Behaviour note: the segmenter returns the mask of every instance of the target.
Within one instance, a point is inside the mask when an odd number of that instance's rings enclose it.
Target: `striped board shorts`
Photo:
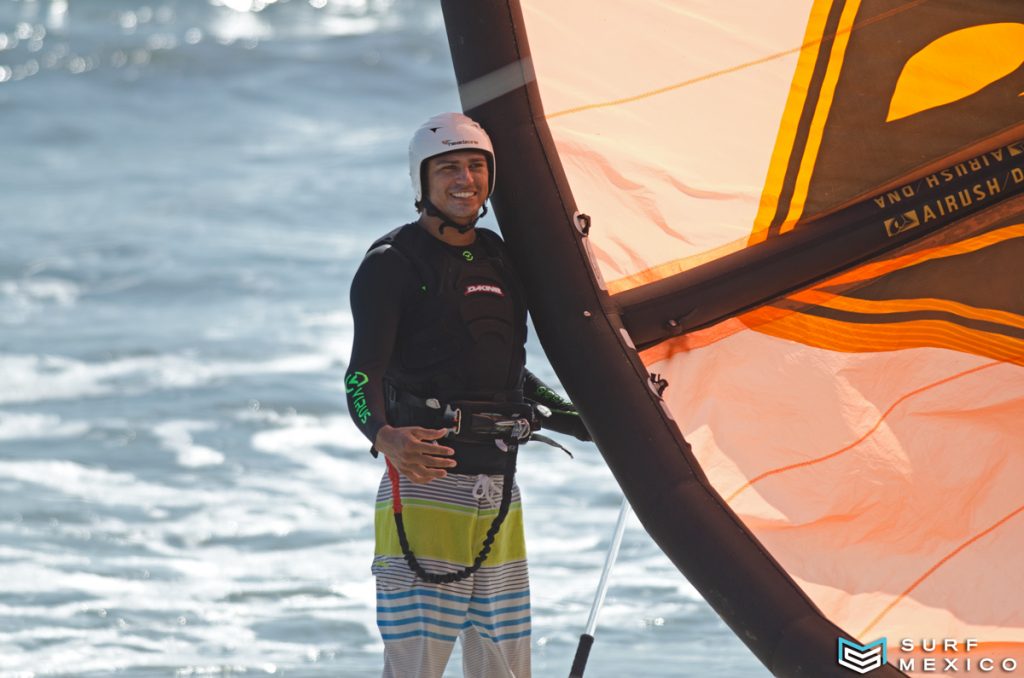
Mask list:
[[[385,472],[377,497],[375,520],[376,545],[372,571],[376,579],[378,624],[385,647],[384,678],[441,678],[457,637],[462,639],[464,678],[530,678],[530,597],[520,494],[514,484],[510,509],[481,568],[467,578],[450,584],[429,584],[417,579],[403,557],[394,521],[390,480]],[[452,475],[422,485],[400,478],[404,525],[411,549],[424,569],[431,573],[457,572],[473,563],[499,506],[504,478],[500,475]]]

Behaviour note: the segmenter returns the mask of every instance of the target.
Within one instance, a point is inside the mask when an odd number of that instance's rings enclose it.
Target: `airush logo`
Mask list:
[[[838,664],[860,674],[865,674],[883,666],[887,660],[887,652],[886,639],[884,637],[864,646],[844,638],[838,638]]]
[[[367,384],[369,380],[367,375],[359,370],[349,375],[346,379],[346,393],[349,397],[350,403],[361,423],[365,424],[371,414],[368,408],[363,387]]]

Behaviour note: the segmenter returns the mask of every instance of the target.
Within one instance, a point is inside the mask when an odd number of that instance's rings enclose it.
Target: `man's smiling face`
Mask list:
[[[428,159],[426,165],[426,179],[429,187],[428,196],[431,203],[455,222],[461,224],[469,223],[474,220],[488,196],[489,176],[488,158],[483,152],[466,150],[448,153]]]

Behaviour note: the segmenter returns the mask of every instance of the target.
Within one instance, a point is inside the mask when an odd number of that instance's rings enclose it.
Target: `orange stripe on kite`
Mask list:
[[[905,394],[896,400],[883,412],[869,429],[853,442],[835,451],[815,459],[808,460],[764,472],[753,478],[732,493],[725,501],[730,504],[743,492],[765,479],[788,472],[812,466],[835,458],[855,448],[876,432],[887,417],[900,405],[915,396],[932,389],[956,380],[1004,363],[998,361],[977,366],[915,389]]]
[[[677,354],[704,348],[748,329],[816,348],[847,353],[880,352],[918,348],[941,348],[977,355],[1024,366],[1024,340],[965,327],[944,320],[920,320],[880,324],[854,323],[804,314],[796,310],[773,307],[763,307],[737,318],[725,321],[709,328],[665,341],[640,353],[641,360],[649,366],[671,358]]]
[[[869,281],[895,271],[933,260],[971,253],[1008,240],[1024,237],[1024,224],[1015,224],[954,243],[944,243],[935,247],[893,258],[869,263],[828,279],[810,288],[816,289]],[[700,254],[667,262],[612,281],[607,284],[607,291],[612,295],[658,281],[741,250],[747,246],[744,240],[737,240]]]
[[[748,328],[820,348],[848,352],[877,351],[928,346],[953,349],[993,357],[1024,365],[1024,343],[1008,339],[998,352],[982,350],[979,346],[1000,340],[994,334],[980,342],[953,342],[931,343],[926,338],[932,335],[941,337],[943,333],[932,330],[913,334],[919,342],[909,342],[910,336],[903,333],[910,323],[893,324],[888,333],[897,332],[901,335],[896,342],[885,331],[867,332],[864,325],[807,316],[794,309],[765,306],[714,326],[665,341],[640,353],[641,360],[648,365],[668,359],[679,353],[706,347]],[[931,299],[906,302],[923,305],[912,308],[899,307],[906,300],[842,302],[845,306],[833,301],[841,295],[826,291],[829,287],[871,280],[891,272],[928,261],[977,251],[998,243],[1024,236],[1024,224],[1015,224],[965,240],[866,265],[827,280],[815,287],[791,295],[787,298],[800,302],[821,304],[842,310],[877,313],[887,313],[905,310],[945,310],[965,317],[995,322],[1017,328],[1024,327],[1022,317],[1010,312],[991,309],[980,309],[943,300]],[[647,273],[651,275],[649,282],[657,280],[658,267],[618,281],[638,280]],[[830,340],[811,338],[815,332],[823,332]],[[858,337],[863,343],[851,341],[850,337]],[[910,321],[918,324],[926,321]]]
[[[839,285],[875,279],[891,272],[927,261],[973,252],[1004,241],[1024,236],[1024,224],[1016,224],[976,236],[959,242],[942,244],[935,247],[894,258],[867,264],[827,280],[823,285]]]
[[[832,103],[857,13],[860,6],[860,0],[849,0],[841,12],[840,23],[829,56],[824,77],[821,84],[803,155],[800,161],[793,192],[786,217],[779,228],[779,234],[783,234],[793,229],[803,214],[811,182]]]
[[[996,309],[980,308],[948,300],[933,298],[911,298],[905,299],[871,300],[849,297],[819,290],[807,290],[791,295],[788,299],[842,311],[846,311],[864,314],[885,314],[927,311],[945,312],[963,317],[1024,329],[1024,316],[1014,313]]]
[[[937,562],[921,575],[897,597],[893,600],[861,631],[858,637],[863,637],[873,628],[897,605],[948,561],[985,536],[991,533],[1024,511],[1024,505],[1021,505],[984,530],[975,535],[960,545]]]
[[[800,54],[776,139],[752,232],[748,240],[748,246],[765,241],[768,236],[768,230],[777,211],[799,126],[799,122],[805,106],[832,3],[816,1],[813,5]]]
[[[847,353],[880,352],[916,348],[942,348],[977,355],[1024,366],[1024,340],[1000,334],[969,328],[943,320],[918,320],[895,323],[875,324],[848,322],[808,315],[789,310],[776,309],[770,314],[767,308],[752,312],[752,326],[764,334],[818,348]]]

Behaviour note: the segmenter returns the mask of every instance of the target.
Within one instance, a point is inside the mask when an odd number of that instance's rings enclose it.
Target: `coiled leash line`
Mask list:
[[[511,448],[503,477],[502,495],[498,513],[492,521],[483,541],[482,548],[472,564],[456,572],[442,574],[427,572],[419,562],[409,544],[403,521],[399,473],[389,460],[385,460],[392,491],[393,514],[400,546],[407,565],[420,579],[427,583],[438,584],[450,584],[467,578],[479,569],[488,556],[496,536],[509,511],[512,494],[512,484],[518,448]]]
[[[447,584],[463,580],[476,572],[487,558],[497,534],[510,509],[513,482],[519,445],[531,440],[537,440],[561,449],[572,458],[572,453],[555,441],[534,432],[538,425],[537,415],[550,417],[550,411],[542,405],[528,406],[531,413],[529,418],[523,417],[520,406],[514,406],[517,414],[494,412],[494,403],[475,403],[460,400],[454,408],[449,403],[444,412],[444,424],[455,437],[463,435],[479,441],[490,440],[507,455],[503,479],[502,496],[497,514],[488,529],[479,552],[472,564],[457,572],[441,574],[428,572],[419,562],[410,546],[404,525],[400,487],[400,474],[390,461],[386,459],[388,474],[392,492],[392,505],[397,534],[404,558],[409,568],[424,582],[436,584]],[[431,410],[440,410],[440,403],[434,398],[424,403]]]

